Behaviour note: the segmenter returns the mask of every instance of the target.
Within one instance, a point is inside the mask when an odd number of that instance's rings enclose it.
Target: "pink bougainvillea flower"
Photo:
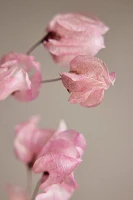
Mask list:
[[[36,173],[44,173],[42,180],[41,188],[44,189],[54,184],[59,184],[63,182],[71,175],[74,170],[81,162],[81,157],[84,151],[86,144],[86,142],[82,134],[79,133],[73,130],[63,130],[62,132],[62,126],[59,127],[61,127],[61,131],[60,132],[60,128],[56,131],[43,148],[40,153],[37,160],[35,162],[33,166],[33,171]]]
[[[41,87],[41,82],[42,78],[40,70],[40,63],[36,62],[34,57],[23,54],[16,53],[12,52],[10,52],[10,53],[4,56],[0,61],[0,100],[4,100],[5,99],[10,95],[14,96],[14,97],[20,101],[29,101],[33,100],[38,96],[40,87]]]
[[[57,199],[58,200],[68,200],[72,195],[75,189],[78,187],[77,184],[74,179],[72,175],[70,175],[64,182],[60,184],[56,184],[51,186],[46,189],[45,188],[45,193],[44,193],[37,195],[37,196],[35,200],[53,200]]]
[[[103,61],[102,62],[99,58],[86,56],[78,56],[72,60],[70,64],[70,72],[66,72],[62,73],[62,81],[65,87],[71,94],[69,101],[72,103],[77,104],[77,103],[83,106],[88,107],[92,107],[96,106],[100,104],[104,97],[104,91],[108,89],[111,84],[113,85],[115,81],[116,76],[115,72],[109,73],[107,68]]]
[[[30,200],[30,199],[27,193],[20,187],[16,186],[8,185],[7,188],[6,188],[9,195],[9,199],[12,200]]]
[[[52,177],[53,175],[59,171],[62,173],[61,180],[62,180],[65,173],[66,177],[70,175],[75,167],[77,167],[81,161],[80,159],[84,151],[86,144],[85,140],[82,134],[79,133],[73,130],[66,130],[66,125],[64,121],[61,121],[60,125],[57,131],[50,129],[42,129],[38,128],[38,126],[39,116],[34,116],[29,119],[29,120],[18,125],[17,124],[14,143],[14,147],[15,153],[18,159],[19,159],[29,166],[29,168],[32,168],[34,164],[34,169],[37,172],[41,170],[49,172],[50,175],[46,184],[50,185],[53,181],[55,185],[56,183],[56,176],[54,181]],[[54,173],[50,173],[52,171],[52,167],[53,166],[57,167],[56,166],[58,160],[58,166],[55,171],[52,172]],[[41,163],[43,159],[44,165],[45,168],[40,169],[40,161]],[[63,167],[67,166],[68,164],[68,169]],[[64,173],[63,175],[63,170],[65,171]],[[44,174],[47,175],[47,173]],[[51,164],[52,166],[49,165]],[[44,178],[45,180],[45,175]]]
[[[85,55],[94,56],[103,48],[105,48],[103,34],[105,34],[109,29],[106,25],[97,18],[95,17],[90,17],[92,18],[76,13],[70,13],[66,14],[61,14],[54,17],[50,22],[47,28],[47,34],[44,40],[44,45],[50,53],[55,61],[61,65],[68,66],[68,65],[73,58],[78,55]]]
[[[33,116],[27,121],[20,124],[16,126],[16,131],[15,129],[16,135],[15,133],[14,147],[15,153],[18,159],[19,159],[25,163],[28,164],[28,165],[31,169],[34,163],[34,162],[41,150],[52,135],[53,135],[54,131],[52,130],[46,130],[40,129],[37,127],[40,117],[38,116]]]

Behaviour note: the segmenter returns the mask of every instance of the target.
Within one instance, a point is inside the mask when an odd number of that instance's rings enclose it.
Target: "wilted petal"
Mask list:
[[[0,100],[4,100],[5,99],[15,91],[22,90],[26,90],[24,89],[30,88],[31,84],[31,83],[26,73],[21,69],[19,69],[16,67],[17,68],[13,68],[7,71],[3,72],[3,69],[0,68]]]
[[[56,184],[46,188],[44,193],[37,195],[36,200],[56,200],[54,199],[61,200],[68,200],[72,195],[75,190],[78,186],[75,180],[74,181],[74,176],[72,173],[67,179],[60,184]]]
[[[89,94],[88,99],[84,102],[79,103],[83,106],[90,108],[90,107],[94,107],[100,104],[102,101],[104,97],[104,90],[102,89],[100,90],[95,90],[90,93]]]
[[[31,82],[31,88],[28,90],[17,91],[14,95],[16,99],[18,99],[20,101],[25,101],[27,102],[35,99],[39,94],[41,85],[42,77],[40,69],[40,64],[37,62],[36,62],[34,57],[32,56],[31,56],[25,60],[25,63],[24,63],[26,67],[27,72],[28,70],[30,80]]]
[[[68,200],[71,196],[72,194],[60,185],[54,185],[50,187],[49,187],[48,191],[46,193],[42,193],[38,195],[37,195],[35,200],[63,200],[61,199],[66,200]]]
[[[73,71],[77,74],[83,74],[88,75],[88,79],[91,78],[96,78],[97,80],[101,79],[102,76],[105,76],[106,79],[108,76],[108,71],[107,67],[103,61],[96,57],[82,56],[78,56],[76,57],[71,61],[70,66],[70,72],[72,71],[73,73]]]
[[[81,104],[81,105],[89,108],[90,107],[94,107],[100,104],[104,97],[104,91],[102,88],[101,90],[97,90],[86,92],[82,94],[83,93],[72,93],[72,94],[69,99],[69,103],[70,102],[74,104],[78,104],[77,103]]]
[[[18,125],[17,124],[16,130],[16,134],[14,142],[14,149],[16,154],[19,159],[26,163],[33,161],[31,160],[37,158],[38,155],[44,146],[53,134],[54,132],[54,130],[40,129],[37,127],[40,117],[38,116],[34,116],[29,119],[29,120]]]
[[[72,59],[79,55],[85,55],[94,56],[103,48],[105,48],[104,42],[104,38],[98,33],[93,33],[95,32],[90,30],[90,32],[85,33],[81,33],[73,38],[73,33],[70,37],[65,38],[61,38],[63,39],[59,41],[52,40],[48,40],[50,41],[46,43],[46,41],[44,44],[45,46],[53,57],[55,61],[61,65],[68,66],[68,65]]]
[[[0,86],[1,84],[0,91],[0,100],[4,100],[6,98],[11,94],[19,100],[22,101],[30,101],[36,98],[38,95],[41,84],[42,77],[41,74],[40,69],[40,65],[39,63],[35,61],[34,57],[23,54],[21,54],[12,52],[8,54],[1,58],[0,63]]]
[[[81,102],[85,102],[88,98],[89,93],[91,93],[91,91],[87,92],[83,92],[85,91],[81,92],[73,92],[70,97],[69,100],[70,103],[76,104],[80,104]]]
[[[47,35],[44,41],[44,45],[50,53],[55,61],[61,65],[68,66],[71,60],[76,56],[81,55],[85,55],[94,56],[103,48],[105,48],[103,34],[108,31],[108,27],[98,19],[94,18],[89,18],[78,13],[69,13],[65,14],[60,14],[54,17],[50,22],[47,28]]]
[[[78,186],[74,178],[74,174],[72,173],[62,184],[63,187],[67,189],[66,190],[72,193],[73,191],[74,193],[74,190],[78,188]]]
[[[85,75],[79,75],[74,73],[70,73],[64,72],[63,74],[62,72],[61,79],[62,77],[62,82],[66,89],[70,91],[75,92],[83,91],[89,88],[90,87],[91,89],[91,83],[89,87],[88,84],[89,86],[89,81],[87,76]]]
[[[78,32],[85,31],[88,29],[93,28],[97,29],[95,30],[101,33],[101,34],[105,34],[109,29],[109,27],[107,26],[97,17],[96,16],[87,14],[86,16],[85,16],[80,13],[68,13],[66,14],[59,14],[54,17],[49,24],[48,30],[52,30],[56,31],[59,29],[56,29],[57,25],[64,28],[66,30]]]
[[[59,138],[60,140],[64,140],[68,142],[69,145],[70,143],[74,145],[76,148],[79,154],[76,156],[80,156],[80,158],[83,154],[86,147],[86,141],[83,135],[78,132],[74,130],[68,130],[61,132],[56,136],[55,134],[55,139]],[[70,151],[70,155],[72,155],[72,151]]]
[[[44,189],[49,186],[55,184],[62,183],[73,171],[80,163],[81,161],[78,160],[61,154],[55,153],[49,153],[37,159],[33,167],[33,171],[36,173],[44,172],[45,171],[49,173],[49,176],[45,182],[41,184],[41,188],[45,188]]]
[[[33,116],[35,117],[31,117],[27,122],[23,122],[23,123],[17,125],[16,128],[16,134],[14,142],[14,148],[16,156],[21,160],[26,163],[30,162],[31,161],[33,156],[33,152],[31,150],[31,140],[32,136],[34,136],[38,122],[39,122],[39,118],[41,117],[38,116]]]
[[[66,140],[62,138],[61,138],[60,134],[58,137],[54,137],[51,139],[50,140],[44,147],[41,151],[42,152],[38,155],[41,156],[47,154],[51,152],[55,152],[56,153],[61,154],[72,157],[73,158],[79,158],[79,154],[74,144],[73,143],[73,142]]]

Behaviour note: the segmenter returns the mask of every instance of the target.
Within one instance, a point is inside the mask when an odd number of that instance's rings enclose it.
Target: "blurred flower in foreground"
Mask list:
[[[61,124],[58,130],[57,130],[46,144],[43,149],[42,149],[38,158],[35,162],[33,166],[33,169],[34,173],[43,173],[43,175],[42,182],[40,186],[43,190],[44,189],[54,184],[59,184],[63,182],[71,175],[74,170],[81,162],[81,157],[83,153],[86,146],[86,142],[83,135],[79,133],[74,130],[63,130],[62,127],[62,121]]]
[[[0,100],[2,100],[6,99],[9,95],[13,95],[14,97],[20,101],[29,101],[33,100],[38,96],[40,87],[41,87],[41,82],[42,78],[40,70],[40,63],[36,62],[34,57],[23,54],[16,53],[12,52],[10,52],[10,53],[2,57],[0,61]]]
[[[29,168],[32,168],[33,165],[40,152],[49,139],[54,133],[54,130],[39,129],[38,126],[38,125],[40,118],[39,116],[33,116],[28,120],[17,125],[15,130],[16,134],[15,133],[14,147],[15,153],[18,159],[19,159],[29,166]]]
[[[104,91],[108,89],[111,84],[113,85],[115,81],[116,76],[115,72],[109,73],[107,68],[103,61],[98,58],[94,57],[84,56],[78,56],[72,60],[70,64],[70,72],[66,72],[62,73],[62,81],[65,87],[71,94],[69,100],[71,103],[78,104],[78,103],[83,106],[88,107],[92,107],[96,106],[101,103],[104,97]]]
[[[8,185],[7,188],[6,187],[9,197],[10,200],[30,200],[30,199],[24,190],[20,187],[16,186]]]
[[[55,61],[61,65],[68,66],[70,62],[75,56],[80,55],[85,55],[94,56],[103,48],[105,48],[103,34],[104,34],[110,29],[104,23],[97,18],[95,17],[89,17],[76,13],[67,13],[69,14],[64,14],[56,15],[50,22],[47,28],[47,34],[44,40],[44,45],[50,53]]]
[[[83,153],[86,146],[86,142],[84,136],[74,130],[67,130],[64,120],[60,122],[60,125],[57,131],[49,129],[39,129],[37,126],[39,120],[39,116],[34,116],[26,122],[17,125],[16,129],[16,133],[14,143],[14,147],[17,157],[29,166],[29,168],[33,168],[34,173],[42,173],[43,175],[41,186],[44,189],[49,186],[55,184],[61,183],[67,179],[71,175],[74,170],[81,162],[81,157]]]
[[[71,174],[71,176],[67,178],[64,182],[60,184],[56,184],[51,186],[46,189],[45,188],[45,193],[42,193],[38,195],[37,196],[35,200],[56,200],[54,199],[61,200],[68,200],[72,195],[74,191],[77,187],[77,185],[74,179]]]

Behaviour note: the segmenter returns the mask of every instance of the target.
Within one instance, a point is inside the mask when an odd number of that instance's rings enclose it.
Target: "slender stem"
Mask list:
[[[54,82],[62,80],[62,78],[56,78],[54,79],[44,80],[43,79],[42,84],[45,83]]]
[[[32,195],[31,200],[35,200],[35,198],[38,193],[40,184],[41,184],[42,179],[40,179],[37,183],[34,191]]]
[[[28,51],[26,53],[27,55],[31,54],[31,52],[43,42],[46,36],[43,36],[42,38],[33,45],[32,45]]]
[[[27,192],[28,193],[30,194],[32,190],[32,172],[30,168],[28,166],[27,169],[27,190],[26,188]]]

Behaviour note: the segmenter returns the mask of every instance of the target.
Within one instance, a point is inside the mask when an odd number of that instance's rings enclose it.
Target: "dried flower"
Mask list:
[[[108,89],[111,84],[113,85],[115,81],[116,76],[115,72],[109,73],[107,68],[104,62],[98,58],[94,57],[84,56],[78,56],[72,60],[70,64],[70,72],[66,72],[62,73],[62,81],[65,87],[71,94],[71,95],[69,99],[70,102],[76,104],[78,103],[83,106],[88,107],[93,107],[99,105],[103,99],[104,95],[104,91]]]
[[[84,16],[78,13],[69,13],[67,14],[61,14],[54,17],[50,22],[47,28],[47,34],[44,40],[44,45],[50,53],[55,61],[61,65],[63,65],[68,66],[70,62],[75,56],[79,55],[83,55],[94,56],[103,48],[105,48],[103,34],[105,34],[109,29],[104,23],[97,18],[95,17],[90,17]]]
[[[86,146],[86,142],[83,135],[79,133],[74,130],[66,130],[62,131],[62,126],[60,132],[60,128],[56,131],[41,151],[39,156],[38,157],[38,158],[33,166],[33,171],[36,173],[44,173],[44,175],[42,181],[41,188],[45,189],[46,188],[54,184],[59,184],[66,180],[72,173],[77,166],[81,163],[81,157],[83,153]]]
[[[64,182],[60,184],[56,184],[51,186],[46,189],[45,188],[45,193],[42,193],[38,195],[37,196],[35,200],[56,200],[54,199],[62,200],[62,199],[64,200],[68,200],[72,195],[76,188],[78,187],[77,184],[74,179],[73,175],[70,175]]]
[[[31,101],[35,99],[38,96],[40,87],[41,87],[41,82],[42,78],[40,70],[40,63],[36,62],[34,57],[23,54],[16,53],[12,52],[10,52],[10,53],[4,56],[0,61],[0,100],[4,100],[5,99],[10,95],[14,96],[14,97],[20,101]]]

